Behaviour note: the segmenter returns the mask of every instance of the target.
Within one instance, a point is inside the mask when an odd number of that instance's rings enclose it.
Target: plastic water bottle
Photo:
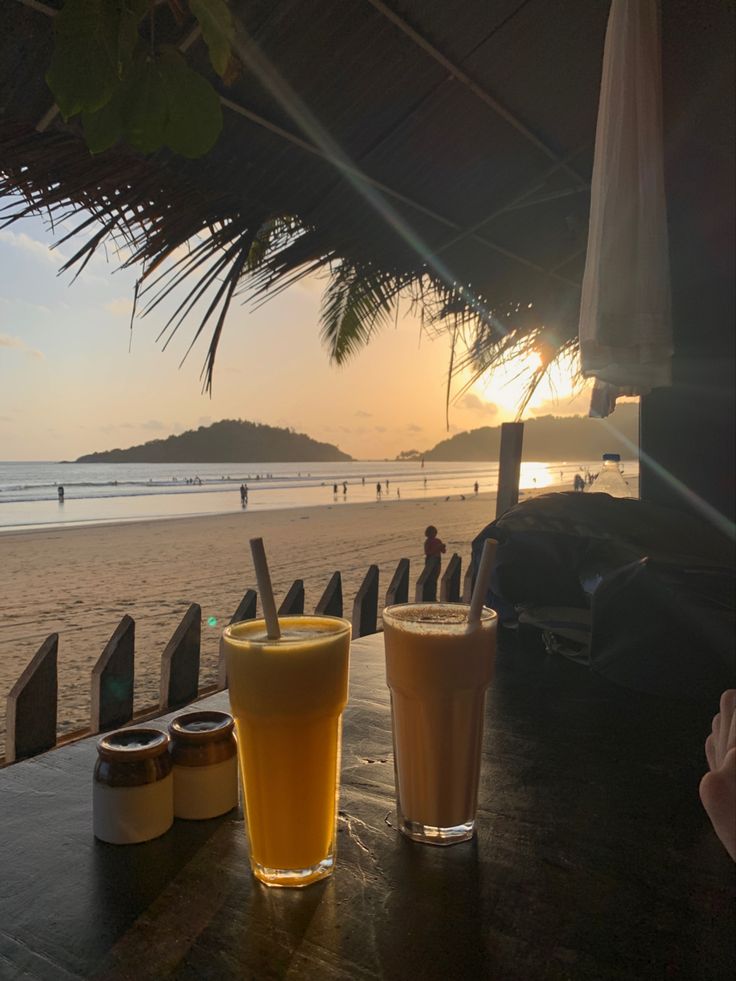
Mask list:
[[[596,493],[606,493],[614,497],[623,498],[631,498],[633,495],[620,470],[620,455],[616,453],[604,453],[602,459],[603,463],[600,472],[593,482],[585,488],[585,492]]]

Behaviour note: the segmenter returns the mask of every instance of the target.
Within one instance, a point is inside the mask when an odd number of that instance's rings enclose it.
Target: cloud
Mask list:
[[[146,430],[155,431],[160,431],[164,430],[168,428],[166,424],[156,419],[151,419],[141,424],[139,428]]]
[[[123,297],[119,297],[111,300],[104,305],[104,309],[108,312],[116,316],[122,316],[129,317],[133,309],[133,301],[129,298]]]
[[[52,311],[48,306],[36,303],[17,297],[10,298],[6,297],[0,297],[0,305],[7,307],[12,307],[17,306],[22,308],[40,313],[46,316],[50,315]]]
[[[499,409],[495,403],[484,401],[472,392],[467,392],[458,404],[460,408],[475,412],[481,412],[488,415],[493,415],[498,413]]]
[[[362,418],[371,418],[372,414],[368,412],[362,410],[358,410],[355,412],[355,416]]]
[[[13,418],[12,416],[4,415],[0,415],[0,422],[5,423],[11,423],[13,422]]]
[[[206,427],[212,425],[213,421],[212,416],[200,416],[196,425]]]
[[[420,426],[416,424],[410,424],[407,428],[408,432],[417,433],[423,432],[424,427]]]
[[[44,260],[54,266],[60,265],[66,258],[59,249],[51,249],[47,244],[35,239],[23,232],[15,232],[4,229],[0,231],[0,242],[5,242],[14,248],[19,249]]]
[[[44,360],[44,354],[39,350],[30,348],[21,338],[5,334],[0,334],[0,347],[3,347],[20,351],[35,360]]]

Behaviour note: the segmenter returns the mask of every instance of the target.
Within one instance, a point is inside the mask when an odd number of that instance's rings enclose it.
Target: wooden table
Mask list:
[[[331,880],[302,891],[267,890],[249,874],[242,814],[201,823],[179,822],[160,840],[130,848],[96,843],[91,832],[91,782],[96,740],[89,739],[0,771],[2,862],[0,873],[0,979],[116,978],[145,979],[462,979],[730,979],[736,975],[733,911],[734,867],[713,834],[697,798],[697,785],[703,769],[702,741],[711,721],[704,709],[620,690],[505,631],[497,678],[489,698],[477,840],[441,850],[404,840],[392,827],[393,778],[390,721],[380,634],[353,643],[350,705],[345,715],[338,868]],[[208,698],[206,706],[227,708],[226,693]]]

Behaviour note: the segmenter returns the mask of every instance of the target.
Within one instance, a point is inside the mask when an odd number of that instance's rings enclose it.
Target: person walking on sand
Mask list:
[[[432,558],[437,557],[441,561],[440,556],[446,552],[446,546],[438,537],[438,532],[436,526],[430,525],[425,530],[425,540],[424,544],[425,564]]]
[[[337,483],[334,483],[333,486],[333,493],[334,497],[337,497],[338,490],[338,486]]]
[[[63,485],[59,485],[57,493],[59,503],[64,503],[65,492]]]
[[[240,488],[241,507],[245,508],[247,496],[247,492],[244,483],[241,483]]]
[[[346,496],[348,487],[347,481],[344,481],[342,486],[343,488],[343,496]]]
[[[377,499],[380,499],[381,497],[382,490],[380,482],[377,482],[376,487],[376,491]]]
[[[474,484],[474,493],[477,494],[478,494],[479,490],[479,484],[477,480],[476,480]]]

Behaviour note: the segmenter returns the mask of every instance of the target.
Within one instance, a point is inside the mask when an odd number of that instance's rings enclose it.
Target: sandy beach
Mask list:
[[[256,585],[248,545],[249,538],[260,534],[266,543],[278,603],[296,577],[305,580],[306,610],[313,609],[333,571],[341,571],[346,615],[350,615],[355,594],[370,563],[380,566],[379,598],[381,603],[399,558],[410,558],[412,586],[421,570],[424,527],[435,524],[450,553],[458,552],[466,564],[473,536],[495,516],[495,494],[480,494],[476,497],[377,502],[108,525],[6,533],[0,536],[0,567],[4,569],[3,616],[0,625],[0,755],[4,747],[6,695],[47,634],[59,632],[59,732],[66,732],[89,724],[91,669],[122,615],[128,612],[136,621],[136,708],[157,702],[161,652],[189,603],[198,602],[204,615],[200,685],[215,680],[220,624],[228,621],[246,589]],[[218,619],[217,627],[207,626],[209,616]]]

